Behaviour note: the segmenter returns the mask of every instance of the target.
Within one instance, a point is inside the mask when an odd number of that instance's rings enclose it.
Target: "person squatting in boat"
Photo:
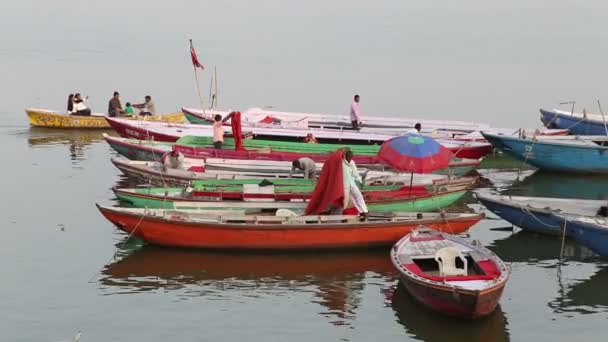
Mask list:
[[[304,179],[316,179],[316,163],[311,158],[303,157],[292,161],[292,168],[290,172],[289,177],[291,177],[294,171],[299,170],[303,171]]]
[[[162,165],[165,171],[169,169],[173,169],[184,170],[184,157],[182,153],[178,151],[174,150],[168,152],[163,155],[161,159]]]

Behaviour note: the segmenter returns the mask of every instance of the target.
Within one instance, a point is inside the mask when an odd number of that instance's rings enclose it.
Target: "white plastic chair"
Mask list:
[[[279,216],[292,217],[298,216],[295,212],[291,211],[292,210],[281,208],[283,209],[278,209],[275,214],[275,216]]]
[[[435,254],[435,259],[438,263],[439,267],[440,276],[467,276],[468,263],[466,258],[461,254],[459,249],[455,247],[445,247],[438,250]],[[462,269],[456,267],[456,257],[460,258],[463,263],[464,268]]]

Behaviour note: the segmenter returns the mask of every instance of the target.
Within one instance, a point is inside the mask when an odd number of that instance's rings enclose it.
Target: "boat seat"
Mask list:
[[[467,276],[467,270],[468,266],[466,258],[463,256],[458,248],[452,246],[439,249],[435,254],[435,259],[439,266],[439,270],[440,276]],[[456,260],[457,256],[463,262],[464,268],[456,268]]]

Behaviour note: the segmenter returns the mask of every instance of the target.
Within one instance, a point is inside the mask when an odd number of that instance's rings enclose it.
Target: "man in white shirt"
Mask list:
[[[360,96],[356,94],[350,108],[350,117],[353,129],[358,129],[362,122],[361,121],[360,107],[359,106]]]
[[[145,102],[140,104],[133,104],[133,107],[140,109],[140,111],[139,115],[155,115],[156,113],[155,105],[151,98],[152,97],[148,95],[146,96],[145,97]]]
[[[352,201],[353,205],[365,220],[368,214],[368,209],[365,202],[364,197],[357,185],[357,182],[362,183],[362,179],[358,171],[355,163],[353,159],[353,152],[349,150],[344,153],[343,168],[343,175],[345,198],[344,208],[348,205],[349,200]]]

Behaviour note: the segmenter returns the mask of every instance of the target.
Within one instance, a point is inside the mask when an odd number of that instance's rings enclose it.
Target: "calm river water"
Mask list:
[[[484,320],[472,322],[445,318],[418,307],[398,286],[397,276],[390,264],[387,251],[303,254],[234,254],[185,251],[152,247],[129,241],[96,211],[95,202],[112,203],[111,189],[121,178],[108,160],[113,153],[97,132],[29,129],[23,110],[27,106],[63,109],[68,92],[88,94],[94,110],[103,111],[112,91],[120,90],[124,100],[139,101],[146,94],[153,95],[161,112],[198,104],[186,42],[192,36],[207,71],[202,75],[203,93],[207,94],[211,66],[220,68],[220,107],[239,109],[260,105],[285,109],[344,113],[354,92],[361,94],[363,112],[488,122],[496,126],[537,127],[539,106],[556,106],[559,101],[574,100],[591,110],[606,88],[598,74],[608,58],[608,48],[600,43],[608,33],[608,23],[604,19],[608,3],[600,1],[515,1],[489,5],[486,1],[445,2],[385,1],[255,1],[215,2],[181,1],[158,4],[141,1],[110,1],[85,3],[62,0],[47,2],[25,0],[0,4],[0,71],[4,78],[0,108],[0,145],[6,153],[0,185],[2,216],[0,341],[61,341],[82,332],[81,341],[408,341],[604,340],[608,315],[608,264],[579,245],[566,241],[565,260],[559,262],[560,240],[503,229],[509,225],[491,216],[469,232],[471,237],[481,240],[512,266],[512,276],[496,313]],[[521,165],[501,157],[491,157],[479,172],[489,186],[516,194],[606,199],[608,180],[601,178],[578,178],[516,170]],[[460,204],[482,210],[471,196]]]

